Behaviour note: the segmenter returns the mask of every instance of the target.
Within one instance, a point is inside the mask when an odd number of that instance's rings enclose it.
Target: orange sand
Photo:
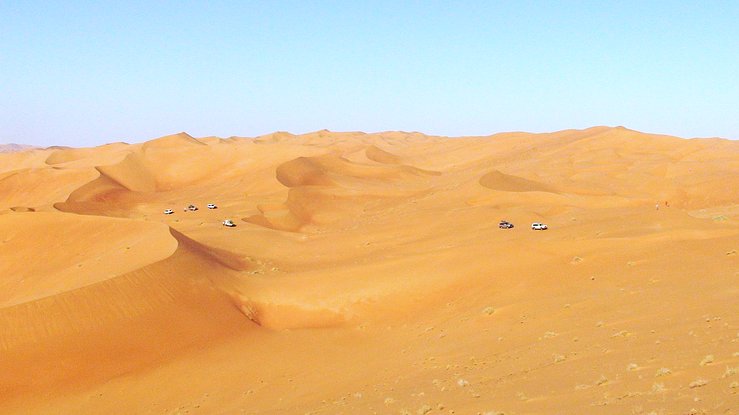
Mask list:
[[[617,128],[597,127],[546,134],[511,133],[454,139],[397,132],[371,134],[320,132],[297,136],[281,132],[252,139],[194,138],[182,133],[134,145],[119,143],[84,149],[37,149],[0,154],[0,413],[6,414],[453,414],[739,414],[739,142],[717,139],[680,139]],[[530,222],[547,222],[548,231],[531,231]],[[514,230],[497,229],[501,218],[515,223]],[[197,212],[182,211],[191,202],[201,207]],[[238,227],[220,226],[229,217]]]

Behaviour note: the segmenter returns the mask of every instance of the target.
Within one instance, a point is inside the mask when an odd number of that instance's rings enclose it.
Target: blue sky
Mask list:
[[[137,142],[184,130],[195,136],[254,136],[280,130],[301,133],[327,128],[333,131],[372,131],[401,130],[453,136],[490,134],[509,130],[541,132],[598,125],[622,125],[637,130],[689,137],[717,136],[739,140],[739,1],[499,2],[384,1],[90,2],[4,1],[0,2],[0,141],[50,145],[90,146],[115,141]]]

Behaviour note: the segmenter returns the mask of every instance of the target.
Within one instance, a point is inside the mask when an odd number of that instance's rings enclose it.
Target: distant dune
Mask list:
[[[504,133],[491,136],[450,138],[403,132],[364,133],[320,131],[301,135],[279,132],[258,137],[196,138],[182,132],[138,144],[115,143],[93,148],[32,148],[0,144],[0,366],[0,414],[188,413],[197,414],[540,414],[565,413],[632,414],[739,414],[739,142],[720,139],[686,139],[638,132],[621,127],[595,127],[544,134]],[[548,231],[531,230],[531,222],[547,223]],[[513,229],[500,229],[500,220],[513,222]],[[236,227],[221,225],[230,218]]]
[[[35,148],[34,146],[11,143],[8,143],[10,144],[0,144],[0,153],[8,153],[29,150]]]

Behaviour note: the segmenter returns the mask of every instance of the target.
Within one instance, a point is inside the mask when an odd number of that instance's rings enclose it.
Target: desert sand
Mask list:
[[[737,414],[739,405],[739,142],[721,139],[687,139],[642,133],[619,127],[596,127],[545,134],[507,133],[484,137],[447,138],[400,132],[364,134],[322,131],[301,135],[280,132],[254,138],[194,138],[183,132],[138,144],[115,143],[93,148],[26,149],[0,154],[0,414]],[[531,222],[546,222],[547,231],[531,231]],[[516,225],[512,230],[497,228],[503,218]],[[193,213],[182,210],[191,202],[200,208]],[[233,219],[235,228],[221,226],[223,219]]]

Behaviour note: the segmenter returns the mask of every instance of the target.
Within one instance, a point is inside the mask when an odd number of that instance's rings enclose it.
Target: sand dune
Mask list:
[[[342,133],[323,130],[301,135],[279,132],[255,138],[193,137],[183,132],[138,144],[115,143],[93,148],[50,148],[0,154],[0,391],[0,413],[121,413],[380,414],[736,413],[738,392],[739,256],[739,143],[718,139],[687,139],[638,132],[621,127],[595,127],[547,134],[503,133],[487,137],[436,138],[413,132]],[[535,220],[549,224],[547,232],[528,228]],[[498,229],[501,219],[515,223],[514,229]],[[227,217],[238,225],[232,229],[220,225]],[[184,211],[187,204],[197,204],[199,211]]]
[[[172,254],[176,245],[164,225],[99,217],[89,217],[59,213],[10,214],[0,216],[0,228],[3,234],[2,271],[3,278],[0,299],[0,305],[5,306],[17,304],[75,289],[134,270]]]
[[[0,144],[0,153],[12,153],[30,150],[36,148],[33,146],[20,144],[10,143],[8,144]]]
[[[529,192],[533,191],[548,192],[553,192],[555,190],[539,182],[515,176],[505,174],[497,170],[493,170],[480,178],[480,184],[483,186],[493,190],[520,192]]]
[[[371,160],[384,164],[400,164],[400,158],[396,155],[382,149],[374,145],[370,145],[372,146],[367,147],[365,151],[366,157]]]
[[[46,164],[58,167],[91,167],[97,165],[102,165],[113,164],[121,161],[130,151],[130,146],[125,143],[112,143],[107,145],[91,148],[68,148],[51,151],[45,161]]]
[[[65,169],[43,168],[30,168],[0,173],[0,206],[6,207],[15,206],[24,206],[39,209],[49,209],[51,204],[63,201],[76,189],[96,177],[96,172],[92,169]]]

